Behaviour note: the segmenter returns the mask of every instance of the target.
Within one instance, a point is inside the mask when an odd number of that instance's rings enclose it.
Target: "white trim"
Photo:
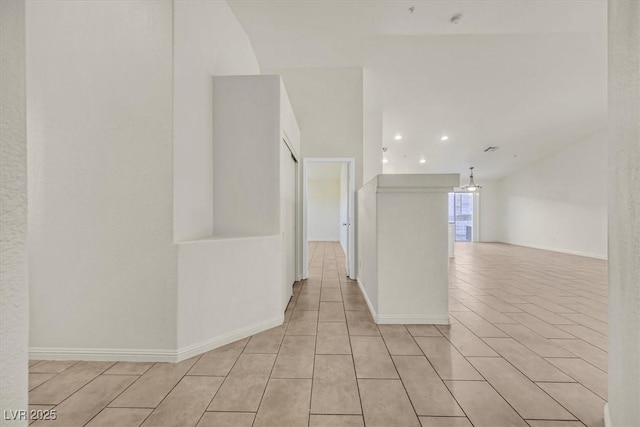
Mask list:
[[[611,422],[611,417],[609,407],[609,403],[607,402],[604,407],[604,426],[607,427],[613,427],[612,420]]]
[[[375,193],[441,193],[446,192],[448,195],[450,187],[439,187],[427,186],[423,187],[409,186],[404,186],[384,187],[378,186]]]
[[[376,313],[366,292],[364,286],[359,277],[357,280],[358,285],[373,319],[376,324],[432,324],[447,325],[450,323],[449,316],[426,316],[404,315],[380,315]]]
[[[448,315],[444,317],[440,316],[423,316],[401,315],[378,315],[376,323],[381,324],[431,324],[446,325],[450,324]]]
[[[181,361],[220,347],[269,329],[282,325],[284,321],[284,313],[272,319],[265,321],[243,328],[236,330],[213,339],[179,349],[176,353],[176,361]]]
[[[352,157],[318,158],[313,157],[303,158],[302,165],[302,247],[302,279],[308,278],[308,254],[307,211],[308,179],[308,171],[309,163],[322,162],[346,162],[348,166],[348,219],[349,223],[348,244],[348,256],[349,264],[347,268],[350,279],[356,279],[356,264],[355,260],[356,256],[355,248],[356,244],[355,235],[355,231],[357,219],[355,212],[355,202],[357,191],[355,184],[355,165],[356,159]]]
[[[498,241],[497,243],[501,243],[510,245],[523,247],[553,252],[586,257],[603,260],[607,260],[608,259],[606,255],[601,255],[590,253],[578,251],[566,250],[541,246],[533,245],[527,245],[502,241]]]
[[[243,328],[210,340],[176,350],[146,349],[124,349],[102,348],[68,348],[34,347],[29,348],[29,358],[36,360],[75,360],[98,361],[121,361],[144,362],[178,362],[255,334],[274,327],[282,325],[284,318],[284,313],[275,318]]]
[[[43,347],[29,347],[29,359],[40,360],[75,360],[98,361],[113,361],[154,362],[177,362],[177,352],[172,350],[150,349],[130,349],[98,348],[65,348]]]
[[[359,277],[358,276],[357,280],[361,293],[363,296],[366,302],[368,308],[372,316],[373,320],[377,323],[377,314],[373,307],[371,302],[361,281]]]

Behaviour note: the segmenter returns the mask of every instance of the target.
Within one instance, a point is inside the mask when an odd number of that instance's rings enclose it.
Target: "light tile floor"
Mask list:
[[[374,324],[356,282],[346,279],[342,250],[337,243],[311,243],[309,279],[294,286],[294,295],[285,315],[284,325],[176,364],[163,363],[30,361],[30,409],[57,409],[57,421],[39,421],[32,425],[89,426],[341,426],[506,427],[513,426],[552,427],[603,426],[603,409],[607,396],[607,304],[606,265],[604,261],[500,244],[456,244],[456,258],[450,264],[450,296],[451,326]]]

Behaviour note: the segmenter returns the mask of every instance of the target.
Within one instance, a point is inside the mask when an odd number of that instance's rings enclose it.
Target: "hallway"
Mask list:
[[[283,325],[176,364],[165,363],[30,361],[30,409],[57,409],[57,421],[39,421],[32,425],[91,426],[353,426],[506,427],[510,426],[553,427],[602,426],[607,383],[606,261],[500,244],[458,244],[450,268],[450,326],[374,324],[356,282],[346,279],[343,251],[338,243],[310,243],[310,279],[296,283]]]

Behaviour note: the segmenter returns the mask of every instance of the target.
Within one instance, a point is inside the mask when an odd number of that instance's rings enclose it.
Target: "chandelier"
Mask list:
[[[461,187],[463,190],[473,192],[482,188],[482,186],[480,185],[476,185],[474,181],[474,177],[473,173],[474,167],[470,167],[470,175],[469,184]]]

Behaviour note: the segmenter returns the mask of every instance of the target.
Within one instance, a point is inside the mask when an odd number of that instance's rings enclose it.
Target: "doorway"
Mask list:
[[[281,224],[283,251],[282,278],[283,282],[282,295],[283,312],[285,310],[293,293],[293,285],[296,280],[297,250],[296,244],[298,233],[297,235],[298,198],[298,162],[286,135],[282,140],[280,157],[281,189]]]
[[[303,227],[302,246],[302,264],[303,278],[308,278],[308,247],[310,241],[330,241],[339,242],[345,254],[347,276],[355,279],[355,213],[354,209],[355,191],[355,158],[304,158],[303,163],[303,198],[302,208],[303,214],[302,223]]]
[[[474,241],[474,194],[466,192],[455,192],[453,193],[449,193],[449,222],[454,224],[456,242],[470,242]]]

